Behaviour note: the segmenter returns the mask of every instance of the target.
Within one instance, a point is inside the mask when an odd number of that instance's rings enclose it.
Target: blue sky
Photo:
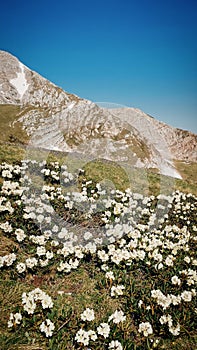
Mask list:
[[[96,0],[55,1],[47,0],[41,1],[8,0],[1,3],[0,20],[0,49],[8,51],[16,56],[25,64],[69,92],[94,101],[110,102],[138,108],[160,120],[177,127],[197,132],[197,0],[192,0],[112,0]]]

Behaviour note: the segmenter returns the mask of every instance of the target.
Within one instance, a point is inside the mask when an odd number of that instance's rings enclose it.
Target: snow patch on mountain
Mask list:
[[[117,117],[125,121],[129,122],[132,126],[136,128],[141,136],[146,142],[149,147],[153,146],[157,150],[157,154],[154,154],[153,158],[159,169],[161,174],[169,176],[180,179],[182,178],[178,171],[176,169],[173,164],[173,160],[174,156],[171,150],[167,140],[168,140],[163,131],[164,128],[168,127],[169,130],[168,133],[173,132],[173,128],[170,127],[163,123],[156,120],[145,113],[139,109],[135,108],[118,108],[109,110]]]
[[[29,138],[29,146],[66,152],[76,152],[87,155],[91,158],[104,158],[115,161],[127,163],[129,165],[142,168],[156,168],[162,174],[177,178],[181,178],[174,164],[174,160],[184,160],[197,161],[197,135],[171,127],[160,122],[136,108],[115,108],[105,104],[104,108],[70,93],[66,92],[24,65],[15,57],[8,53],[0,50],[0,104],[12,104],[21,106],[20,113],[16,116]]]
[[[178,179],[182,179],[181,175],[178,172],[174,167],[173,162],[171,162],[167,161],[167,165],[164,161],[161,165],[160,168],[161,173],[164,175],[173,177]]]
[[[73,102],[69,104],[67,108],[69,110],[70,110],[75,106],[75,102]]]
[[[20,98],[21,100],[23,96],[27,89],[28,89],[29,85],[27,82],[24,69],[24,65],[20,62],[19,61],[19,65],[21,72],[17,72],[17,77],[13,79],[10,80],[10,83],[15,87],[17,91],[20,96]]]

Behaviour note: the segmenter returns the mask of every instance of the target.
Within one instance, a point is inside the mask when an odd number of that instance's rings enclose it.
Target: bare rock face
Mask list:
[[[157,168],[162,174],[181,178],[173,163],[173,159],[180,159],[197,161],[196,148],[196,135],[182,130],[176,129],[158,121],[139,110],[133,108],[109,109],[101,108],[92,102],[66,92],[24,65],[17,58],[6,52],[0,50],[0,105],[20,105],[20,111],[16,116],[16,121],[22,122],[22,126],[29,138],[29,144],[33,146],[51,150],[70,152],[77,152],[92,159],[103,158],[124,163],[133,166],[149,168]]]
[[[192,133],[191,132],[179,129],[170,127],[168,125],[164,125],[161,129],[161,133],[163,134],[170,149],[175,159],[180,160],[188,161],[197,162],[197,135]]]
[[[138,109],[132,108],[122,108],[118,109],[113,109],[111,110],[115,115],[123,120],[126,120],[137,129],[140,134],[144,136],[146,140],[154,145],[156,149],[163,153],[163,156],[165,156],[166,152],[170,153],[172,159],[197,162],[197,135],[190,132],[172,127],[164,123],[157,120]]]
[[[18,114],[18,121],[22,122],[23,126],[29,137],[31,145],[44,148],[62,151],[72,151],[84,153],[91,158],[99,157],[121,161],[123,160],[127,161],[129,153],[127,149],[135,143],[137,149],[143,145],[147,153],[140,158],[133,154],[131,157],[134,163],[143,164],[142,158],[147,164],[150,159],[150,152],[137,131],[127,123],[116,118],[111,112],[100,108],[95,104],[72,94],[67,93],[21,63],[17,58],[6,52],[0,50],[0,70],[1,86],[0,103],[5,104],[16,104],[21,105],[21,113]],[[127,136],[126,140],[122,130],[126,130]]]
[[[20,71],[18,60],[13,56],[6,52],[2,51],[0,51],[0,92],[1,90],[0,99],[0,103],[4,103],[17,104],[20,102],[20,97],[17,90],[16,89],[9,81],[17,77],[17,75]]]
[[[50,109],[56,108],[60,109],[61,107],[70,102],[74,101],[76,102],[80,100],[77,96],[67,93],[46,79],[42,77],[37,73],[31,70],[23,64],[15,57],[8,53],[0,50],[0,92],[1,90],[0,99],[0,103],[19,104],[25,104],[43,107],[52,108]]]

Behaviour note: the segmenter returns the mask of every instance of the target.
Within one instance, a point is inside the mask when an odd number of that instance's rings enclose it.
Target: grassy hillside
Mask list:
[[[189,183],[193,183],[193,184],[197,185],[197,163],[186,161],[188,162],[179,161],[175,161],[175,164],[177,169],[181,175],[183,179],[184,180]]]
[[[175,162],[177,169],[183,178],[182,180],[176,179],[158,174],[158,169],[147,169],[129,168],[111,161],[101,160],[96,160],[91,162],[85,163],[84,168],[86,171],[86,175],[87,179],[91,179],[94,183],[98,181],[105,181],[108,185],[124,191],[127,187],[131,187],[133,191],[148,195],[152,194],[157,195],[161,192],[167,194],[177,189],[186,193],[190,193],[197,194],[197,178],[196,180],[197,167],[197,163],[191,163]],[[80,167],[84,164],[83,160],[71,158],[68,154],[60,152],[35,149],[27,147],[24,145],[15,145],[14,143],[6,142],[8,143],[0,142],[0,162],[7,162],[9,163],[18,162],[25,158],[36,159],[38,160],[57,161],[61,164],[66,164],[70,167],[71,171]]]
[[[89,349],[96,350],[148,350],[152,349],[195,350],[197,345],[195,288],[196,280],[196,268],[197,197],[178,192],[164,197],[136,195],[131,191],[117,190],[109,187],[107,195],[103,191],[102,177],[111,178],[109,185],[117,186],[127,177],[124,171],[110,162],[100,161],[87,164],[85,171],[80,170],[79,178],[55,161],[47,163],[31,161],[24,166],[4,164],[1,169],[0,204],[1,215],[0,230],[0,302],[1,306],[0,321],[0,342],[2,350],[20,349],[25,350],[85,350]],[[56,223],[48,205],[52,206],[61,218],[60,222]],[[72,196],[71,186],[82,191],[80,196]],[[35,174],[38,179],[44,177],[44,183],[34,183]],[[104,241],[97,242],[104,232]],[[58,155],[50,154],[55,159]],[[92,183],[89,177],[92,172]],[[111,227],[104,226],[107,222]],[[99,175],[101,181],[98,185]],[[38,186],[42,188],[40,193]]]
[[[197,350],[197,336],[196,325],[197,319],[196,286],[197,199],[196,163],[177,163],[176,165],[184,180],[179,180],[158,174],[156,169],[147,170],[132,168],[103,159],[88,161],[60,152],[54,152],[26,147],[27,138],[21,129],[21,124],[14,123],[15,140],[11,136],[11,126],[20,110],[19,106],[1,106],[1,124],[4,129],[1,133],[0,154],[0,303],[0,350],[138,350]],[[32,160],[24,163],[24,159]]]
[[[175,164],[183,179],[184,180],[172,180],[171,178],[158,174],[156,169],[151,169],[145,170],[134,168],[129,169],[115,163],[103,160],[96,161],[85,164],[86,176],[96,181],[104,181],[104,178],[108,183],[114,184],[121,190],[126,189],[129,185],[134,191],[146,194],[158,194],[161,192],[176,189],[183,191],[187,193],[191,192],[195,194],[197,193],[197,179],[196,175],[197,171],[197,163],[176,161]],[[80,167],[80,163],[83,164],[83,161],[71,159],[66,154],[62,154],[59,152],[52,152],[41,150],[30,149],[26,147],[28,141],[28,137],[21,124],[17,119],[33,107],[30,106],[22,109],[20,106],[12,105],[0,105],[0,162],[6,161],[10,163],[19,161],[29,156],[32,160],[32,157],[39,160],[46,159],[49,161],[59,161],[62,165],[64,162],[72,168]],[[141,149],[141,156],[138,151],[144,146],[139,144],[132,148],[132,152],[135,152],[139,157],[148,156],[147,149]],[[119,137],[122,138],[124,134]]]
[[[19,144],[23,144],[27,143],[28,139],[28,137],[26,133],[22,128],[22,127],[21,123],[16,120],[20,117],[18,117],[18,114],[22,112],[20,106],[12,105],[0,105],[0,140],[1,144],[9,142],[10,143]]]

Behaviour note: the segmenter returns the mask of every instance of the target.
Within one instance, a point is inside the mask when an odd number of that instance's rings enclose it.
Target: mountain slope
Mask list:
[[[197,135],[185,130],[180,129],[172,127],[164,123],[157,120],[138,109],[132,108],[121,108],[117,109],[113,109],[111,110],[115,116],[128,121],[132,125],[148,140],[153,142],[156,148],[162,150],[161,142],[165,142],[170,151],[173,158],[179,160],[186,160],[197,162]]]
[[[36,106],[61,109],[62,106],[69,103],[80,100],[80,98],[74,95],[65,92],[46,79],[42,77],[37,73],[31,70],[23,64],[15,57],[7,52],[3,51],[0,51],[0,101],[1,104],[26,104]]]
[[[196,136],[188,132],[185,141],[184,152],[178,150],[177,143],[180,147],[180,141],[186,132],[172,128],[159,122],[140,111],[132,108],[126,109],[110,110],[101,108],[92,102],[66,92],[24,65],[15,57],[5,51],[0,51],[0,111],[1,115],[0,126],[2,131],[1,142],[16,142],[46,149],[78,153],[80,157],[85,157],[89,160],[103,158],[133,166],[149,168],[156,168],[163,174],[181,178],[174,165],[173,159],[190,158],[195,162]]]

